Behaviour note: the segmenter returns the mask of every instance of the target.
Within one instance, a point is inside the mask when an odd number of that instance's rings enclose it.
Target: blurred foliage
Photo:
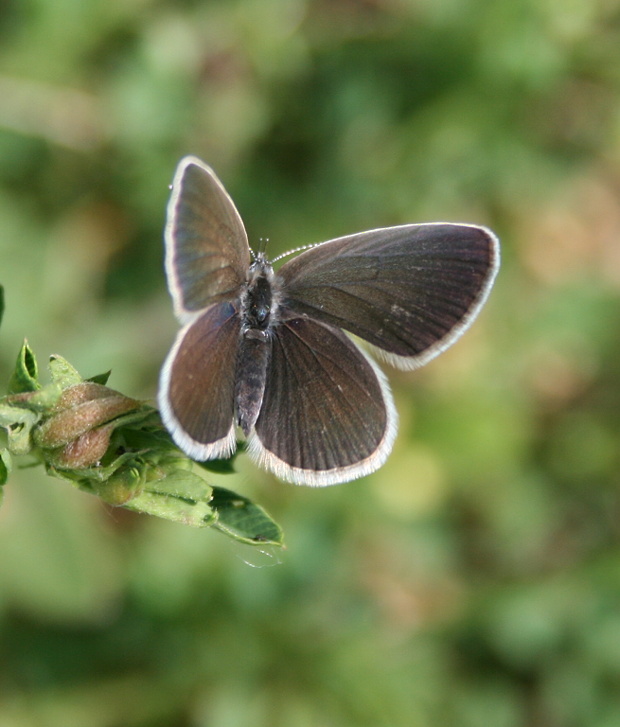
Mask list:
[[[260,500],[287,531],[288,551],[260,553],[209,533],[114,509],[34,470],[13,470],[0,515],[0,719],[1,727],[234,726],[331,727],[613,727],[620,713],[620,416],[620,3],[616,0],[184,0],[5,0],[0,11],[0,271],[7,304],[0,341],[1,376],[8,379],[24,335],[40,353],[61,352],[82,371],[113,370],[113,387],[136,399],[154,398],[158,370],[176,330],[162,272],[162,229],[169,182],[179,157],[192,152],[213,166],[239,207],[252,241],[268,237],[270,253],[376,226],[443,219],[488,224],[503,240],[503,268],[481,319],[455,347],[419,373],[389,373],[402,423],[394,452],[385,467],[364,481],[318,490],[285,486],[238,457],[239,475],[214,475],[214,482]]]

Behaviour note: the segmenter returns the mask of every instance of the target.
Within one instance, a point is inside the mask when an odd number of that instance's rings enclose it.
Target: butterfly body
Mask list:
[[[248,437],[258,417],[262,403],[271,351],[271,342],[270,329],[277,321],[277,304],[273,289],[275,276],[272,267],[261,253],[250,267],[248,279],[240,299],[241,303],[240,315],[241,321],[239,347],[237,356],[235,402],[236,420],[246,437]]]
[[[487,297],[499,264],[498,239],[486,228],[444,222],[383,228],[331,240],[307,249],[275,271],[263,253],[251,256],[243,224],[234,204],[211,169],[192,156],[181,160],[173,184],[166,229],[166,270],[177,316],[183,325],[161,372],[159,399],[162,418],[178,445],[197,460],[228,456],[235,448],[235,423],[247,437],[250,456],[282,478],[299,484],[328,485],[359,477],[378,469],[389,455],[396,433],[396,412],[386,378],[374,359],[346,334],[363,338],[380,357],[399,368],[410,369],[423,365],[454,342],[471,323]]]

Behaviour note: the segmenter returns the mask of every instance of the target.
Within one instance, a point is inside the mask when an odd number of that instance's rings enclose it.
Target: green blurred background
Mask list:
[[[7,309],[0,337],[1,377],[7,379],[24,335],[40,358],[62,353],[87,377],[112,367],[110,385],[133,397],[154,398],[159,367],[177,330],[162,274],[162,231],[169,184],[178,158],[192,152],[213,166],[235,200],[254,243],[267,236],[270,254],[371,227],[445,219],[490,225],[502,239],[503,265],[494,290],[476,325],[455,347],[418,373],[389,372],[402,422],[394,453],[384,468],[367,479],[319,491],[280,483],[239,456],[239,474],[218,481],[264,505],[286,530],[286,551],[260,553],[208,530],[199,531],[110,508],[35,469],[13,474],[0,515],[0,727],[436,727],[614,727],[620,723],[620,95],[620,3],[616,0],[389,0],[3,0],[0,4],[0,278],[6,289]]]

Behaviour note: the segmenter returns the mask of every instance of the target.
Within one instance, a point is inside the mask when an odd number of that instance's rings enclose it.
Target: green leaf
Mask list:
[[[63,389],[82,383],[83,379],[75,368],[65,359],[61,356],[57,355],[51,355],[48,365],[52,382],[56,383]]]
[[[4,485],[8,481],[8,476],[11,470],[11,459],[10,452],[6,449],[0,449],[0,487]],[[0,489],[0,493],[2,492]]]
[[[103,459],[101,466],[96,466],[77,469],[58,467],[53,457],[49,457],[47,464],[48,474],[77,483],[78,487],[93,494],[98,494],[99,486],[106,483],[120,468],[135,467],[136,453],[129,451],[115,457],[108,452]]]
[[[220,474],[232,474],[235,472],[234,463],[237,453],[236,451],[229,459],[219,459],[197,462],[199,466],[209,472]]]
[[[283,532],[274,520],[260,507],[247,498],[223,488],[214,487],[212,499],[210,505],[217,513],[218,519],[213,525],[218,529],[237,540],[252,545],[269,544],[283,546]]]
[[[11,394],[0,399],[0,412],[1,410],[0,421],[4,418],[7,422],[11,422],[11,416],[16,416],[15,412],[27,409],[34,412],[43,413],[48,413],[57,403],[62,393],[60,387],[56,384],[49,384],[35,391],[31,391],[15,394]]]
[[[128,509],[153,515],[194,527],[205,527],[213,524],[216,517],[215,513],[210,504],[212,489],[203,479],[196,474],[188,470],[175,470],[161,480],[147,484],[142,494],[127,502],[124,506]]]
[[[143,490],[146,477],[146,468],[130,465],[118,469],[112,476],[89,489],[107,503],[114,506],[123,506],[134,499],[140,496]]]
[[[13,455],[28,454],[32,448],[31,432],[34,425],[37,424],[40,418],[38,414],[30,410],[9,405],[4,402],[0,402],[0,426],[7,429],[8,449]]]
[[[101,374],[96,375],[84,380],[102,385],[106,385],[111,374],[111,369]]]
[[[245,442],[242,441],[237,443],[236,451],[228,458],[224,459],[216,459],[197,462],[198,465],[209,472],[220,474],[232,474],[236,471],[234,465],[235,462],[238,455],[245,451],[246,447]]]
[[[14,372],[9,382],[8,389],[9,393],[19,393],[35,391],[41,388],[38,382],[38,370],[35,356],[26,340],[19,352]]]
[[[168,457],[172,452],[178,460],[183,456],[171,440],[170,435],[158,424],[159,416],[157,410],[145,408],[135,413],[135,420],[133,414],[125,415],[121,421],[120,431],[126,447],[136,450],[152,450]],[[126,425],[129,423],[134,424],[139,423],[141,428],[136,428]]]

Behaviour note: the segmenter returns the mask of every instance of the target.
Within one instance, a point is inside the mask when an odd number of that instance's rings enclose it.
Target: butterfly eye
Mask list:
[[[266,322],[269,317],[270,311],[270,307],[264,304],[258,304],[254,303],[251,308],[250,313],[255,319],[258,324],[262,324]]]

